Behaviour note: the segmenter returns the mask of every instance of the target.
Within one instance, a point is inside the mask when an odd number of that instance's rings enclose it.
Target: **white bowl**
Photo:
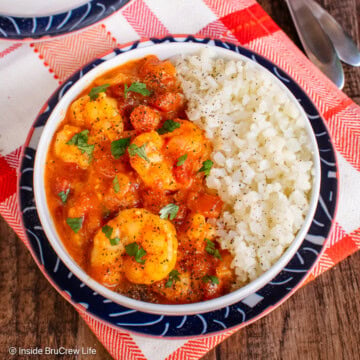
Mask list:
[[[61,99],[49,117],[40,139],[36,155],[34,173],[34,183],[35,199],[38,212],[43,228],[50,243],[57,254],[70,270],[74,274],[93,290],[114,302],[132,309],[155,314],[175,315],[198,314],[219,309],[237,302],[260,289],[275,277],[286,265],[294,255],[303,241],[312,221],[318,201],[320,186],[320,163],[319,152],[314,133],[304,111],[290,91],[274,75],[257,63],[235,52],[217,47],[213,47],[219,57],[253,63],[256,66],[271,75],[273,79],[294,102],[304,119],[313,151],[314,173],[310,204],[308,213],[301,228],[293,242],[279,259],[271,268],[256,279],[240,289],[215,299],[189,304],[174,305],[149,303],[130,298],[112,291],[97,282],[84,272],[68,253],[58,234],[47,205],[44,180],[45,164],[49,146],[59,124],[63,119],[71,102],[77,98],[84,88],[88,87],[94,79],[110,69],[114,68],[130,60],[143,57],[150,54],[156,55],[161,59],[166,59],[178,55],[195,54],[208,45],[197,43],[165,43],[137,49],[123,53],[99,65],[85,75],[73,85]]]

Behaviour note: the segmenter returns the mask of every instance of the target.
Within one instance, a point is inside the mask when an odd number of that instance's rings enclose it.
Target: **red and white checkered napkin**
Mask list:
[[[315,103],[325,119],[331,132],[337,150],[340,178],[340,192],[337,221],[327,245],[327,249],[309,277],[308,282],[360,248],[360,214],[358,207],[360,198],[360,108],[330,82],[321,72],[317,70],[254,0],[135,0],[125,8],[102,23],[80,33],[52,41],[33,44],[12,44],[8,42],[0,43],[0,213],[27,244],[20,222],[16,201],[17,170],[20,152],[28,131],[37,114],[49,96],[61,82],[82,65],[116,46],[144,37],[186,33],[215,37],[244,45],[270,59],[291,75],[305,90]],[[81,312],[81,315],[115,359],[198,359],[231,333],[193,340],[161,340],[132,335],[124,331],[115,330]]]

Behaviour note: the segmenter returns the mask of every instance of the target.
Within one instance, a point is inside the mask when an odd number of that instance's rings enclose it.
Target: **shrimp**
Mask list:
[[[132,143],[138,148],[145,147],[144,151],[146,156],[140,156],[137,154],[130,156],[130,164],[139,175],[144,183],[149,187],[167,190],[177,190],[177,184],[172,173],[172,165],[164,156],[162,152],[164,141],[157,132],[151,131],[140,135],[135,138]]]
[[[85,108],[86,104],[90,101],[90,97],[87,95],[81,97],[72,103],[70,107],[69,115],[71,123],[77,126],[84,127],[85,127],[87,123],[86,120],[86,113]]]
[[[161,135],[165,142],[166,155],[177,165],[173,169],[173,174],[178,186],[184,188],[190,187],[195,178],[195,175],[201,167],[203,162],[209,158],[211,151],[211,144],[201,129],[190,121],[177,119],[176,122],[180,123],[180,127],[171,132]],[[180,166],[177,163],[180,157],[185,157],[185,161]]]
[[[107,223],[107,229],[112,228],[110,238],[101,230],[95,235],[91,255],[91,264],[93,276],[99,281],[104,282],[108,285],[117,285],[121,280],[123,275],[131,282],[137,284],[149,284],[166,278],[170,272],[174,269],[177,258],[177,249],[178,245],[175,228],[170,221],[161,219],[160,217],[151,213],[144,209],[133,208],[121,211],[118,216]],[[138,249],[142,249],[146,252],[140,259],[128,254],[125,246],[135,244]],[[119,240],[117,244],[110,240],[115,238]]]
[[[63,160],[64,162],[73,163],[77,164],[81,169],[87,169],[89,165],[91,159],[88,153],[82,151],[74,144],[71,145],[67,143],[73,138],[73,136],[81,132],[81,128],[74,126],[69,125],[65,125],[62,130],[58,131],[56,135],[54,149],[56,156]]]
[[[181,126],[173,131],[163,135],[163,138],[167,140],[166,147],[166,151],[168,155],[175,159],[178,159],[179,155],[187,154],[187,164],[191,164],[192,170],[197,171],[201,166],[203,161],[209,158],[211,151],[211,142],[205,137],[204,133],[200,128],[190,121],[177,119],[176,122],[180,123]]]
[[[73,102],[70,108],[70,118],[72,123],[79,126],[92,128],[92,136],[96,137],[97,140],[108,140],[113,141],[119,138],[124,128],[122,118],[118,109],[116,100],[108,96],[102,91],[95,100],[91,101],[89,96],[86,95]]]

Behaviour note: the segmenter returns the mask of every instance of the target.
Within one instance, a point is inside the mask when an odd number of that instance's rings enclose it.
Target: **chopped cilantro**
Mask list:
[[[83,219],[84,218],[81,217],[77,218],[68,218],[67,217],[66,222],[71,228],[75,233],[79,233],[78,232],[81,228],[82,227]]]
[[[157,130],[157,132],[161,135],[171,132],[173,132],[175,129],[180,128],[181,124],[178,122],[171,120],[166,120],[160,129]]]
[[[210,281],[214,284],[219,284],[219,279],[215,276],[209,275],[205,275],[202,279],[202,280],[204,283],[208,283]]]
[[[104,84],[97,87],[92,88],[89,93],[90,100],[92,101],[96,100],[101,92],[105,92],[110,85],[111,84]]]
[[[121,240],[117,237],[113,238],[108,239],[110,240],[110,244],[113,246],[118,245],[120,241]]]
[[[149,158],[147,157],[145,149],[147,144],[146,143],[139,147],[135,144],[133,143],[128,147],[129,155],[132,156],[138,155],[141,158],[147,161],[148,162],[150,162]]]
[[[113,141],[111,144],[111,152],[114,158],[117,159],[125,153],[127,147],[129,146],[130,142],[130,137],[128,138],[124,138],[117,140]]]
[[[69,196],[70,188],[68,188],[65,192],[63,191],[59,192],[58,195],[60,198],[63,204],[65,204],[67,200],[68,194]]]
[[[80,149],[82,154],[86,152],[91,159],[92,155],[95,145],[91,145],[87,143],[88,141],[88,136],[89,130],[83,130],[83,131],[74,135],[66,144],[70,145],[74,145],[78,147]]]
[[[208,176],[210,173],[210,171],[213,165],[213,162],[211,160],[207,160],[205,161],[204,161],[202,166],[199,170],[199,172],[204,172],[205,176]]]
[[[128,92],[132,91],[133,92],[138,93],[144,96],[148,96],[152,93],[151,92],[150,90],[146,88],[146,84],[139,82],[134,82],[128,87],[127,83],[126,85],[125,83],[124,90],[124,97],[127,98]]]
[[[125,246],[126,253],[130,256],[134,256],[136,262],[143,264],[145,263],[145,260],[141,258],[146,255],[146,251],[142,248],[135,242]]]
[[[171,203],[167,205],[160,210],[160,218],[164,219],[168,219],[173,220],[176,216],[179,210],[179,206],[172,203]]]
[[[106,225],[102,227],[102,231],[109,240],[111,245],[114,246],[119,244],[120,240],[118,237],[112,238],[111,237],[113,230],[113,228],[108,225]]]
[[[109,238],[110,238],[112,234],[113,230],[113,228],[108,225],[106,225],[102,227],[102,231],[108,239]]]
[[[188,156],[189,155],[185,154],[181,156],[178,159],[176,166],[182,166],[185,162]]]
[[[179,272],[176,270],[172,270],[169,274],[169,278],[165,285],[166,289],[167,288],[171,287],[174,281],[175,281],[175,282],[180,280],[179,276]]]
[[[117,193],[120,191],[120,187],[117,175],[116,175],[113,180],[113,188],[116,194]]]
[[[221,259],[221,256],[218,249],[215,248],[215,243],[210,240],[206,238],[205,237],[206,244],[207,242],[205,249],[209,254],[214,256],[215,257],[219,259]]]
[[[89,130],[83,130],[83,131],[76,134],[66,143],[69,145],[77,145],[80,140],[81,144],[83,142],[87,143],[88,139],[88,136]]]

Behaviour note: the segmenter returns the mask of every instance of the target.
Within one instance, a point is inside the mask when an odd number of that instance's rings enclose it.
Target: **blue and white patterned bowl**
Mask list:
[[[2,14],[0,10],[0,39],[13,41],[20,40],[42,40],[51,39],[57,36],[66,34],[81,30],[98,22],[109,16],[127,4],[131,0],[88,0],[85,4],[81,4],[66,11],[52,14],[51,9],[51,4],[47,5],[49,15],[29,16],[13,16],[9,14]]]
[[[337,195],[337,173],[334,151],[326,128],[313,104],[300,88],[292,79],[273,64],[256,54],[244,48],[216,40],[202,39],[191,37],[167,37],[143,42],[137,42],[124,48],[115,50],[103,58],[96,60],[82,69],[65,82],[49,100],[47,105],[36,121],[23,157],[20,182],[20,203],[24,224],[34,256],[43,267],[44,271],[58,289],[71,297],[71,303],[85,307],[87,312],[113,325],[150,335],[172,337],[185,337],[208,334],[248,323],[265,314],[288,297],[303,281],[322,251],[333,221]],[[311,228],[304,226],[302,233],[273,268],[254,282],[236,292],[210,301],[187,305],[164,305],[144,303],[114,293],[89,278],[72,260],[66,252],[57,236],[46,208],[45,196],[40,190],[42,174],[41,169],[50,140],[66,108],[79,92],[74,82],[80,83],[82,89],[109,66],[113,67],[131,58],[143,56],[148,53],[154,53],[164,58],[176,54],[195,51],[204,44],[215,46],[221,55],[225,54],[241,56],[256,62],[274,74],[281,82],[298,100],[312,127],[321,158],[321,175],[320,196],[317,202],[316,189],[313,195],[315,216],[309,213],[308,224]],[[35,205],[33,188],[34,180],[32,175],[35,154],[37,164],[35,178],[36,193],[37,200]],[[180,42],[180,44],[170,44],[149,48],[152,44]],[[176,49],[175,54],[169,49]]]

